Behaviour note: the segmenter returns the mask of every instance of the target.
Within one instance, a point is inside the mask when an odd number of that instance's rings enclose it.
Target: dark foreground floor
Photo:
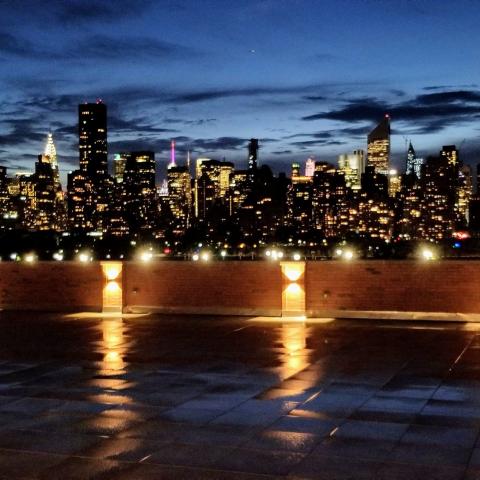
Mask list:
[[[98,318],[68,318],[53,315],[0,312],[0,478],[10,479],[270,479],[274,478],[307,479],[480,479],[480,327],[442,324],[426,325],[337,321],[321,324],[251,322],[243,319],[176,317]]]

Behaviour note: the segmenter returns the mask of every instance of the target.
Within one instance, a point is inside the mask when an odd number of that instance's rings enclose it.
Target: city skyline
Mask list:
[[[175,139],[180,165],[188,149],[193,156],[209,156],[246,166],[245,148],[250,137],[260,138],[259,164],[267,163],[276,171],[287,171],[291,162],[303,162],[310,156],[335,164],[338,155],[366,148],[365,136],[386,112],[392,117],[392,165],[403,170],[408,136],[420,157],[436,154],[442,145],[456,144],[464,161],[474,166],[478,161],[478,118],[480,113],[479,68],[473,51],[465,47],[474,44],[479,35],[474,20],[478,7],[466,1],[453,5],[427,1],[384,5],[377,2],[293,2],[248,1],[236,6],[228,2],[157,2],[124,0],[96,5],[92,2],[49,2],[48,6],[31,0],[23,13],[2,2],[0,62],[11,67],[2,79],[0,135],[0,163],[12,171],[17,167],[31,169],[49,131],[54,135],[62,175],[78,166],[76,114],[77,104],[102,98],[109,107],[109,162],[117,151],[154,150],[159,167],[168,163],[171,139]]]

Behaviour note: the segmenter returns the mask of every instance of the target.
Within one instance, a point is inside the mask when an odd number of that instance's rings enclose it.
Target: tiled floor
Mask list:
[[[480,480],[480,325],[433,323],[426,324],[348,321],[309,323],[262,322],[244,318],[145,316],[119,318],[9,312],[0,312],[0,479],[227,479],[377,479]]]

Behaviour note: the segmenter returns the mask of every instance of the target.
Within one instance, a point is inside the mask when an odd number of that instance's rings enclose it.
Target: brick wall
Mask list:
[[[306,293],[306,309],[315,313],[334,310],[429,312],[445,312],[480,313],[480,261],[435,261],[431,262],[411,261],[357,261],[351,262],[327,261],[325,262],[307,262],[305,279]]]
[[[92,310],[101,311],[102,307],[102,275],[99,263],[81,264],[77,262],[36,262],[31,264],[12,262],[2,262],[0,266],[0,308],[39,310],[66,311]]]
[[[436,312],[474,314],[480,315],[480,261],[459,261],[430,262],[408,261],[341,261],[307,262],[304,280],[306,311],[312,316],[339,315],[349,312]],[[125,262],[123,274],[123,297],[126,311],[148,310],[184,313],[263,315],[280,315],[282,307],[282,276],[279,264],[267,262],[187,262],[162,261],[149,263]],[[70,311],[92,310],[101,311],[104,280],[99,263],[82,264],[75,262],[40,262],[32,264],[4,262],[0,264],[0,308]],[[431,318],[441,318],[436,314]]]
[[[282,279],[279,263],[230,261],[222,262],[187,262],[163,261],[147,263],[127,262],[125,266],[124,287],[127,310],[135,310],[135,307],[157,307],[156,310],[189,313],[250,314],[277,315],[281,314],[282,298]]]

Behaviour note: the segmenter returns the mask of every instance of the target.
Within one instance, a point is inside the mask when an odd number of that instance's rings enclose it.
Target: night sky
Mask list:
[[[480,27],[480,3],[476,1],[338,0],[247,0],[237,1],[59,0],[0,0],[0,165],[32,170],[36,155],[42,151],[47,131],[53,131],[62,171],[78,168],[77,137],[77,104],[102,98],[109,108],[109,154],[128,149],[154,149],[161,171],[166,166],[170,139],[177,139],[180,164],[189,148],[193,157],[205,155],[246,165],[246,140],[254,136],[261,139],[260,163],[267,162],[277,171],[288,170],[288,164],[314,155],[317,160],[336,162],[337,155],[358,148],[366,149],[366,134],[386,111],[392,116],[394,164],[402,168],[406,137],[411,139],[419,155],[436,154],[443,144],[461,144],[462,158],[472,165],[480,161]]]

